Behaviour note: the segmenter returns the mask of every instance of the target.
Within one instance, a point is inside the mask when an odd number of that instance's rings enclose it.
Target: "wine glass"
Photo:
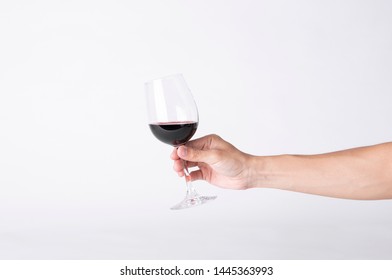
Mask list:
[[[145,85],[149,126],[154,136],[159,140],[175,147],[186,144],[194,134],[198,126],[198,112],[196,104],[182,74],[175,74],[146,82]],[[186,162],[182,160],[184,168],[185,178],[187,189],[185,199],[171,208],[173,210],[178,210],[200,205],[212,200],[216,199],[216,196],[202,196],[197,193],[192,184]]]

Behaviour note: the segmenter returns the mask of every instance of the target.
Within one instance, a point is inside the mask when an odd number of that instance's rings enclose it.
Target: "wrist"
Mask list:
[[[277,156],[251,156],[250,160],[249,169],[249,181],[248,188],[283,188],[281,187],[290,188],[290,173],[284,168],[286,160],[285,158],[290,157],[285,155],[281,155]]]
[[[268,163],[269,160],[267,156],[251,156],[248,162],[249,163],[248,170],[249,177],[248,182],[248,189],[251,188],[259,188],[266,187],[267,183],[265,182],[270,179],[267,171],[267,167]]]

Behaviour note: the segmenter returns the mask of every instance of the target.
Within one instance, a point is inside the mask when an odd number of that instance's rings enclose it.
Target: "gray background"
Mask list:
[[[0,259],[390,259],[392,255],[392,201],[351,201],[266,189],[239,191],[221,190],[201,181],[196,184],[201,193],[219,195],[218,200],[202,207],[175,212],[168,209],[185,195],[183,182],[173,171],[169,156],[171,148],[158,142],[148,130],[143,93],[143,81],[173,73],[183,72],[199,106],[200,124],[195,137],[215,132],[245,152],[259,155],[320,153],[392,140],[392,18],[391,1],[90,1],[0,1]]]

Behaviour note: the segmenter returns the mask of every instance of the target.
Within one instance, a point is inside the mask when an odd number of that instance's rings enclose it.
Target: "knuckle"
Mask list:
[[[211,140],[212,141],[217,141],[221,139],[221,137],[219,135],[215,134],[210,134],[209,137]]]
[[[208,146],[211,147],[219,147],[223,145],[224,145],[225,141],[218,135],[216,134],[212,134],[208,136]]]

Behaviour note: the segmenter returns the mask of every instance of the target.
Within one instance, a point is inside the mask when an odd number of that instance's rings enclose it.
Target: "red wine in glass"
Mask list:
[[[161,141],[167,144],[174,146],[179,146],[184,144],[188,142],[195,133],[199,122],[189,121],[184,122],[162,122],[149,124],[151,130],[154,136]]]

